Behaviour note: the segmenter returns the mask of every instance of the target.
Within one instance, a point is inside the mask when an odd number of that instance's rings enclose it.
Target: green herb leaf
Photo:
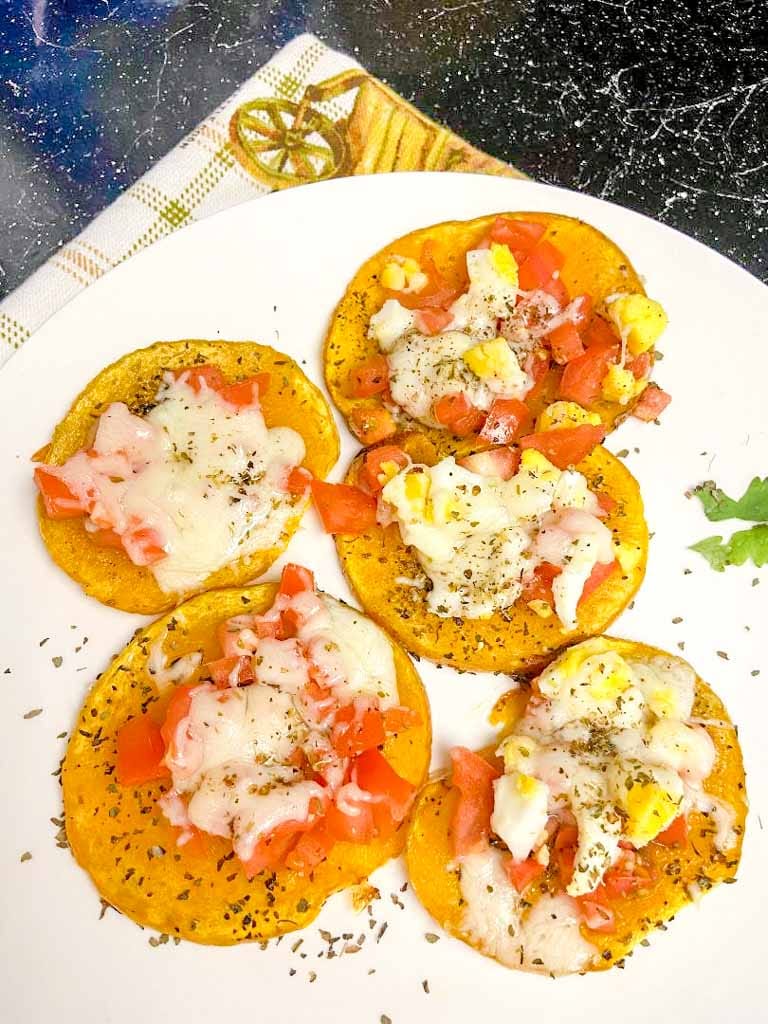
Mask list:
[[[720,521],[730,519],[739,519],[755,522],[768,522],[768,477],[761,479],[756,476],[738,501],[731,498],[712,481],[707,481],[697,486],[692,493],[698,497],[702,504],[705,514],[710,521]]]
[[[727,542],[723,542],[723,536],[714,536],[706,538],[689,547],[704,556],[715,571],[722,572],[728,565],[743,565],[749,558],[758,567],[768,564],[768,525],[762,524],[744,530],[735,532]]]

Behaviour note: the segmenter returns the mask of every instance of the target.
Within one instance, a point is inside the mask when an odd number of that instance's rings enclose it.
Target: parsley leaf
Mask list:
[[[768,564],[768,525],[760,524],[745,530],[735,532],[728,541],[723,542],[723,536],[711,536],[689,547],[704,556],[715,571],[722,572],[728,565],[743,565],[749,558],[758,567]]]
[[[712,481],[707,481],[694,488],[692,493],[698,497],[702,504],[706,517],[711,521],[720,521],[733,518],[756,522],[768,522],[768,477],[761,479],[755,476],[740,499],[735,500],[728,496]]]

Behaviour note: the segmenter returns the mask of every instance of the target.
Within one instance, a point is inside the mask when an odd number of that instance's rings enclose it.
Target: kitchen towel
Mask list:
[[[303,34],[290,42],[181,142],[16,289],[0,305],[0,365],[7,360],[56,311],[109,270],[156,241],[189,224],[234,205],[282,188],[340,176],[393,171],[460,171],[524,177],[519,171],[485,154],[424,115],[347,56],[329,48],[312,35]]]

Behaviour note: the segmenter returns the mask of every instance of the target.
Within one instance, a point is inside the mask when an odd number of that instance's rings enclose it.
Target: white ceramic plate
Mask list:
[[[752,566],[716,574],[686,545],[720,530],[706,520],[685,489],[711,476],[737,494],[767,464],[768,290],[729,261],[664,226],[596,199],[528,182],[452,174],[395,174],[327,182],[258,199],[181,231],[114,270],[50,320],[0,373],[4,432],[0,495],[3,642],[0,651],[0,775],[4,810],[0,835],[0,991],[0,1016],[10,1021],[146,1022],[230,1020],[344,1022],[465,1021],[514,1017],[519,1020],[721,1021],[755,1020],[764,1012],[765,884],[768,844],[761,822],[768,797],[765,726],[768,710],[764,654],[768,584]],[[738,885],[720,887],[627,962],[626,969],[557,980],[511,973],[445,935],[432,945],[423,936],[438,929],[404,885],[403,865],[393,862],[373,876],[381,891],[372,930],[364,914],[355,916],[345,893],[332,899],[294,953],[295,934],[263,951],[255,944],[226,948],[148,944],[150,935],[110,910],[100,921],[100,903],[88,877],[54,840],[61,808],[56,769],[80,703],[94,678],[142,620],[90,601],[48,558],[36,530],[30,459],[85,383],[114,358],[159,339],[201,338],[250,339],[271,343],[298,359],[315,382],[321,382],[321,342],[330,313],[352,273],[368,255],[399,234],[444,219],[467,218],[503,209],[556,211],[583,218],[607,233],[626,251],[671,316],[656,377],[675,397],[660,427],[629,421],[608,439],[613,451],[629,449],[628,465],[640,480],[653,537],[646,584],[612,632],[684,653],[723,697],[739,727],[748,773],[751,810]],[[460,675],[420,662],[433,705],[436,767],[454,742],[475,746],[491,738],[486,715],[505,680]],[[332,545],[311,512],[289,548],[290,559],[310,563],[325,590],[349,598]],[[368,935],[361,952],[326,960],[319,930]],[[334,476],[338,479],[356,446],[342,426],[343,452]]]

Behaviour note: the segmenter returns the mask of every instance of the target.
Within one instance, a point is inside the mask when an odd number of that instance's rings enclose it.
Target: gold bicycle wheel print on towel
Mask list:
[[[257,179],[274,190],[335,177],[395,171],[468,171],[522,177],[518,171],[474,148],[447,129],[435,123],[379,81],[362,70],[350,69],[322,82],[306,86],[298,102],[276,97],[254,99],[238,107],[229,123],[230,139],[236,159]],[[351,115],[334,121],[315,106],[356,91]]]

